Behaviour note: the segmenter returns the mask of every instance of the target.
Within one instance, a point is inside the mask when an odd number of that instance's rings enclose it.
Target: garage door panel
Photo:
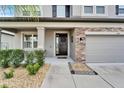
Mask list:
[[[87,62],[102,62],[100,63],[105,62],[103,63],[110,62],[124,62],[124,36],[108,36],[110,35],[105,36],[99,35],[101,36],[93,36],[89,35],[91,36],[86,36],[86,58]]]
[[[95,62],[93,63],[97,62],[95,63],[99,62],[97,63],[102,62],[106,63],[111,62],[117,62],[117,59],[110,58],[98,57],[99,58],[90,57],[90,60],[86,61],[89,62]]]
[[[114,49],[113,51],[107,50],[101,51],[95,50],[91,50],[87,52],[87,55],[95,55],[93,54],[98,55],[115,55],[124,56],[124,55],[119,55],[124,53],[122,52],[124,51],[118,51],[115,53]]]

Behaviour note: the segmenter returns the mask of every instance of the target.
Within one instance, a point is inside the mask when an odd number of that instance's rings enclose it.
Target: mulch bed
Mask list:
[[[84,63],[69,63],[69,67],[72,74],[76,74],[85,75],[97,75],[97,73],[86,64]]]
[[[7,69],[1,68],[0,69],[0,85],[6,85],[10,88],[37,88],[41,87],[41,85],[46,75],[46,73],[47,73],[50,66],[49,64],[44,64],[44,66],[40,68],[40,69],[36,75],[32,75],[32,76],[28,74],[28,70],[27,72],[26,68],[21,67],[17,68],[14,69],[14,77],[10,79],[5,79],[3,75],[3,72],[7,71],[11,68],[5,68]]]

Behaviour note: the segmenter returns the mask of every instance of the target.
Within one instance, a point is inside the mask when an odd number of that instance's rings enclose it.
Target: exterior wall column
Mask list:
[[[45,50],[45,28],[43,27],[37,27],[38,39],[38,48],[44,50]]]
[[[0,50],[1,48],[1,43],[2,45],[1,40],[2,32],[1,34],[2,29],[0,27]]]
[[[75,47],[75,60],[76,62],[85,63],[86,59],[85,51],[86,47],[86,38],[85,31],[84,31],[80,28],[75,28],[74,31]]]

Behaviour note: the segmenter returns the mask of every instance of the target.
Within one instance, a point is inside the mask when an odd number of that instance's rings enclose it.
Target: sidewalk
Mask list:
[[[63,59],[59,62],[59,60],[56,64],[56,62],[51,64],[51,68],[50,68],[48,73],[47,74],[46,78],[45,78],[44,82],[43,82],[41,87],[44,88],[104,88],[108,87],[107,88],[111,87],[108,83],[103,80],[100,76],[96,75],[72,75],[69,70],[68,63],[66,62],[61,63]]]

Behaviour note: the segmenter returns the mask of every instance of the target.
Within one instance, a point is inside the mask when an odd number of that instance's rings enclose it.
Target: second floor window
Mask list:
[[[70,6],[68,5],[53,5],[52,7],[52,11],[53,17],[70,17]]]
[[[118,8],[118,14],[123,14],[124,16],[124,5],[119,5]]]
[[[84,14],[88,15],[86,14],[91,15],[104,15],[106,13],[105,8],[105,6],[83,6],[83,14],[86,15]]]
[[[93,6],[84,6],[84,13],[87,14],[93,14]]]
[[[103,6],[96,6],[96,14],[104,14],[105,12],[105,7]]]
[[[13,17],[15,14],[15,9],[13,5],[0,5],[0,16],[3,17]]]

